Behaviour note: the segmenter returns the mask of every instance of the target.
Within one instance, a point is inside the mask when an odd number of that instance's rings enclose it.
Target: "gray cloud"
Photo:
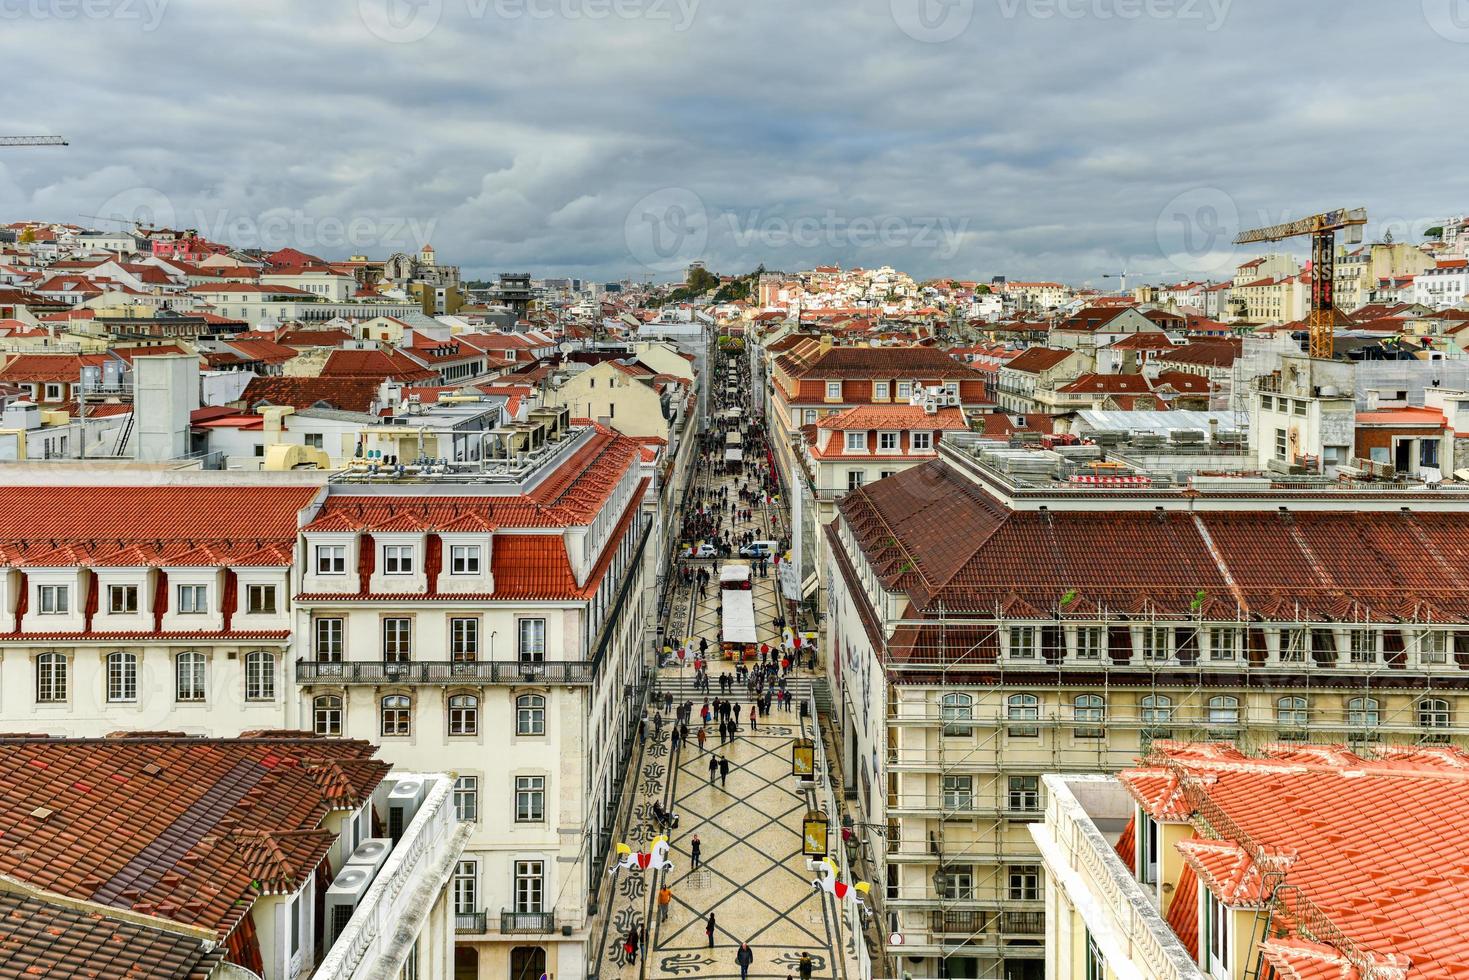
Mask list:
[[[846,3],[769,0],[96,0],[0,0],[0,55],[7,64],[7,131],[66,134],[69,150],[7,150],[0,158],[0,215],[61,220],[162,201],[178,221],[242,244],[293,245],[333,256],[409,247],[430,236],[440,255],[476,275],[511,269],[605,277],[670,272],[695,255],[720,270],[888,263],[921,276],[1046,276],[1084,282],[1118,270],[1223,272],[1237,225],[1362,203],[1399,237],[1469,205],[1463,128],[1444,106],[1469,74],[1469,1],[1297,0],[858,0]]]

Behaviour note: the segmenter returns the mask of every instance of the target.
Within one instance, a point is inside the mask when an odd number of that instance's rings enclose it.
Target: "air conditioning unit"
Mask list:
[[[394,843],[398,842],[421,805],[425,795],[425,787],[422,779],[414,778],[399,779],[390,791],[387,799],[389,836]]]
[[[351,917],[369,889],[373,875],[368,867],[347,865],[338,875],[327,890],[325,898],[325,932],[328,947],[334,943],[346,928]]]
[[[370,876],[374,879],[385,863],[392,849],[392,841],[385,838],[370,838],[363,841],[347,859],[345,867],[363,867],[369,869]]]

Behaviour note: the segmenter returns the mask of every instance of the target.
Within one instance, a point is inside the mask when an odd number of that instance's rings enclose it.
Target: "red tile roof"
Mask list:
[[[439,373],[419,364],[406,355],[395,351],[369,350],[338,350],[331,351],[321,372],[321,377],[344,378],[371,378],[381,380],[394,380],[407,383],[437,380]]]
[[[1075,351],[1042,347],[1031,347],[1012,358],[1003,366],[1003,370],[1019,371],[1029,373],[1035,373],[1055,367],[1072,355]]]
[[[371,379],[320,378],[304,377],[270,377],[256,376],[250,380],[241,397],[241,401],[253,412],[262,405],[289,406],[297,408],[325,407],[346,411],[369,413],[373,410],[378,395],[379,383]]]
[[[1225,744],[1192,744],[1155,741],[1146,771],[1169,770],[1182,781],[1191,812],[1204,807],[1223,818],[1208,821],[1218,840],[1189,840],[1178,847],[1203,886],[1235,906],[1261,907],[1277,885],[1288,886],[1291,895],[1272,919],[1280,930],[1266,956],[1293,965],[1287,976],[1366,976],[1373,967],[1402,969],[1406,977],[1439,980],[1469,976],[1469,934],[1461,927],[1469,918],[1469,832],[1469,753],[1454,747],[1385,746],[1372,757],[1359,756],[1339,746],[1270,745],[1256,758]],[[1313,936],[1340,934],[1345,941],[1333,950],[1312,944],[1296,931],[1295,915],[1310,914]],[[1341,972],[1340,958],[1358,972]],[[1119,777],[1131,789],[1132,772]],[[1174,903],[1187,898],[1180,886]]]
[[[962,410],[954,407],[940,408],[936,414],[930,414],[922,406],[894,405],[864,405],[845,410],[835,415],[821,417],[817,428],[839,430],[893,430],[897,429],[942,430],[965,429],[966,425]]]
[[[34,887],[85,901],[152,915],[227,937],[262,891],[294,890],[309,878],[331,840],[320,832],[323,818],[340,804],[324,797],[309,769],[320,760],[369,760],[375,750],[368,742],[315,738],[303,733],[296,739],[207,739],[145,736],[86,740],[0,738],[0,780],[7,788],[0,800],[0,872]],[[390,767],[379,763],[378,782]]]

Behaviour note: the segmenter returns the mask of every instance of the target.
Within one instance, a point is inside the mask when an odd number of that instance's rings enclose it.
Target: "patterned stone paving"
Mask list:
[[[801,848],[801,819],[809,806],[790,771],[792,740],[799,734],[797,713],[774,710],[754,733],[745,722],[732,743],[721,747],[715,730],[702,753],[694,740],[672,761],[668,729],[656,740],[650,731],[641,757],[626,842],[641,851],[656,834],[651,828],[651,806],[655,798],[679,814],[680,826],[670,834],[672,870],[654,873],[617,873],[600,935],[600,979],[685,978],[692,980],[732,980],[740,975],[734,956],[742,939],[754,952],[751,980],[781,980],[794,973],[802,951],[810,954],[819,980],[847,980],[846,958],[832,956],[837,925],[830,898],[814,890]],[[700,599],[695,590],[680,586],[672,604],[668,636],[706,636],[713,652],[720,634],[717,582]],[[775,571],[754,581],[758,637],[774,645],[780,635],[773,621],[780,607]],[[775,507],[758,509],[753,524],[736,523],[736,531],[783,532],[783,515]],[[635,965],[628,963],[622,942],[634,925],[651,931]],[[667,921],[658,923],[654,894],[666,879],[674,895]],[[708,764],[710,754],[730,760],[727,783],[710,782]],[[676,702],[691,697],[676,668],[664,668]],[[696,834],[701,840],[704,866],[693,870],[690,843]],[[733,666],[715,659],[710,696],[718,696],[717,674],[732,672]],[[712,947],[704,927],[711,911],[717,922]]]

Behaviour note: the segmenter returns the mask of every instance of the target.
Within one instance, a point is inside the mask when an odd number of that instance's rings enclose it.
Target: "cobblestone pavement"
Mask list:
[[[604,915],[597,966],[600,979],[727,980],[740,977],[735,957],[740,941],[749,942],[753,953],[751,980],[780,980],[795,974],[800,954],[809,953],[819,980],[846,980],[851,974],[844,957],[833,958],[838,922],[830,897],[814,890],[801,848],[801,819],[811,804],[791,774],[792,742],[802,733],[797,712],[776,709],[752,731],[748,723],[749,698],[734,694],[742,709],[740,730],[732,742],[721,746],[715,725],[702,752],[693,740],[672,760],[668,725],[656,739],[650,727],[642,750],[625,840],[635,851],[646,851],[653,837],[650,808],[656,799],[679,815],[680,825],[669,834],[671,870],[664,872],[617,872]],[[680,585],[672,603],[668,636],[707,637],[712,654],[719,647],[719,600],[716,580],[701,599],[693,588]],[[755,579],[756,620],[760,641],[775,644],[780,633],[773,623],[780,606],[774,569],[767,577]],[[690,668],[663,668],[657,690],[673,694],[675,705],[691,699],[700,707],[705,697],[694,690]],[[753,523],[735,523],[736,535],[750,529],[779,538],[786,531],[778,508],[758,509]],[[637,963],[629,963],[622,944],[632,927],[648,930]],[[666,921],[657,921],[655,893],[666,882],[674,895]],[[715,658],[711,666],[711,696],[718,696],[718,675],[733,672],[733,665]],[[729,760],[728,779],[710,781],[710,756]],[[691,845],[696,834],[701,842],[703,866],[693,868]],[[728,477],[704,475],[703,486],[733,483]],[[712,946],[705,930],[711,911],[717,920]],[[809,682],[799,674],[792,687],[803,691]],[[714,572],[719,563],[703,563]]]

